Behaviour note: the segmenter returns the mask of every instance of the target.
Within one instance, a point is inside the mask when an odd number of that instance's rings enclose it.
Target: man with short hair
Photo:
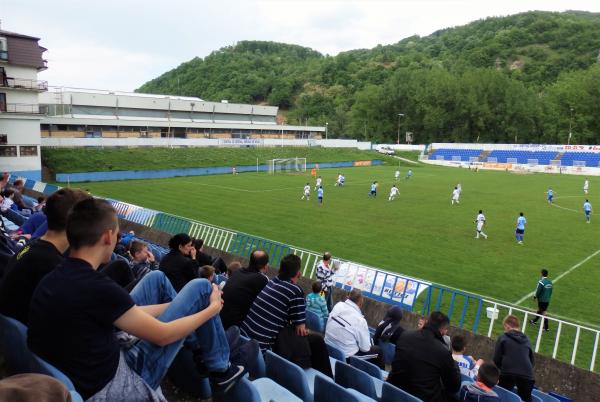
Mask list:
[[[28,205],[25,201],[22,195],[22,193],[24,189],[24,184],[23,180],[19,179],[18,179],[13,182],[12,188],[14,191],[14,198],[13,200],[19,209],[19,210],[31,208],[32,206],[33,205]]]
[[[498,339],[495,346],[493,361],[500,370],[500,376],[499,385],[504,388],[512,392],[516,385],[517,393],[523,401],[528,402],[532,401],[531,393],[535,382],[533,374],[534,356],[529,340],[525,334],[520,331],[520,326],[519,319],[512,315],[508,315],[503,322],[504,333]]]
[[[48,229],[43,236],[32,241],[21,249],[17,254],[13,256],[8,264],[4,278],[0,287],[0,313],[28,325],[28,316],[30,301],[36,287],[42,278],[54,269],[63,259],[63,255],[69,246],[66,232],[67,216],[73,205],[82,200],[90,198],[88,194],[80,190],[63,189],[57,191],[48,198],[45,211]]]
[[[240,326],[246,317],[256,297],[263,289],[269,281],[266,275],[269,265],[269,256],[264,250],[254,250],[251,254],[248,268],[240,268],[228,279],[223,289],[223,297],[224,305],[220,315],[223,325],[227,329],[233,325]]]
[[[529,321],[533,325],[537,325],[540,315],[545,316],[549,305],[553,289],[553,285],[552,281],[548,278],[548,274],[549,274],[547,269],[542,269],[541,274],[542,278],[538,282],[535,294],[533,298],[538,300],[538,308],[537,315],[534,319]],[[545,332],[549,331],[548,323],[548,319],[543,319],[543,324]]]
[[[132,298],[139,288],[151,284],[150,279],[156,280],[154,287],[170,285],[163,273],[158,271],[147,275],[132,292],[132,296],[109,278],[97,272],[98,266],[109,261],[116,242],[119,225],[115,210],[107,201],[92,198],[81,201],[74,206],[68,218],[66,230],[70,248],[70,256],[40,282],[33,295],[29,311],[28,347],[36,354],[66,374],[86,401],[126,400],[136,402],[165,400],[157,389],[170,364],[185,341],[193,349],[200,350],[215,392],[227,390],[243,375],[243,366],[230,366],[228,342],[218,316],[222,303],[219,289],[204,279],[196,279],[189,282],[170,303],[136,305]],[[141,339],[127,350],[121,350],[114,334],[115,327]]]
[[[475,238],[478,240],[481,234],[486,240],[488,237],[483,231],[483,229],[486,219],[484,215],[482,210],[479,210],[479,212],[477,216],[475,221],[476,225],[476,234]]]
[[[460,372],[451,354],[443,340],[443,336],[447,334],[450,323],[449,318],[441,312],[432,312],[422,329],[413,331],[404,331],[400,336],[396,344],[396,353],[392,366],[392,370],[388,378],[388,382],[425,401],[434,402],[442,402],[454,400],[454,394],[459,390],[461,383]]]
[[[583,208],[586,220],[586,223],[590,223],[591,214],[592,212],[592,206],[588,199],[586,199],[583,205]]]
[[[282,258],[278,276],[269,281],[256,298],[240,327],[240,331],[248,337],[257,341],[262,350],[271,350],[279,333],[290,322],[297,336],[307,336],[308,332],[305,325],[305,314],[306,308],[303,290],[296,284],[301,275],[301,259],[296,255],[290,254]]]
[[[517,226],[515,232],[515,236],[518,243],[519,244],[523,244],[524,233],[525,231],[525,226],[527,222],[526,218],[524,216],[523,212],[520,212],[519,216],[517,220]]]
[[[325,332],[325,342],[330,344],[341,350],[344,354],[346,358],[353,356],[372,362],[382,369],[385,369],[385,365],[382,352],[380,348],[371,344],[370,334],[367,322],[361,311],[364,304],[364,299],[360,289],[353,289],[350,293],[347,300],[338,302],[329,315]]]

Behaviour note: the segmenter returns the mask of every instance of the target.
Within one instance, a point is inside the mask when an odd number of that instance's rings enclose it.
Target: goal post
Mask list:
[[[267,161],[268,169],[268,173],[272,174],[284,172],[306,172],[306,158],[299,158],[288,158],[272,159]]]

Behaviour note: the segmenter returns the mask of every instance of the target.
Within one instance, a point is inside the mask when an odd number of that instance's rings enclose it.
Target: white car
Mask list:
[[[379,153],[387,155],[394,155],[394,153],[395,153],[393,149],[389,147],[380,147],[378,150]]]

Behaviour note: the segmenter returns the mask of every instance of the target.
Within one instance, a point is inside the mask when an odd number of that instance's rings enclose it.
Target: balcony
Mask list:
[[[33,80],[28,79],[12,78],[7,78],[2,83],[0,80],[0,87],[16,89],[37,91],[39,92],[48,91],[48,85],[47,81]]]
[[[9,103],[0,103],[0,115],[5,113],[24,114],[34,114],[36,115],[41,114],[40,109],[38,104]]]
[[[0,50],[0,61],[7,61],[8,59],[8,51],[4,50]]]

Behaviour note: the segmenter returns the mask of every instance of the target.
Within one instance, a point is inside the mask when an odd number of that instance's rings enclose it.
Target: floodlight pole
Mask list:
[[[325,127],[326,141],[328,138],[328,122],[325,123]]]
[[[402,113],[398,113],[398,121],[397,138],[397,144],[399,144],[400,136],[400,125],[401,117],[404,117],[404,114]]]
[[[569,132],[567,145],[570,145],[570,141],[572,136],[572,127],[573,113],[573,109],[571,106],[570,111],[570,115]]]

